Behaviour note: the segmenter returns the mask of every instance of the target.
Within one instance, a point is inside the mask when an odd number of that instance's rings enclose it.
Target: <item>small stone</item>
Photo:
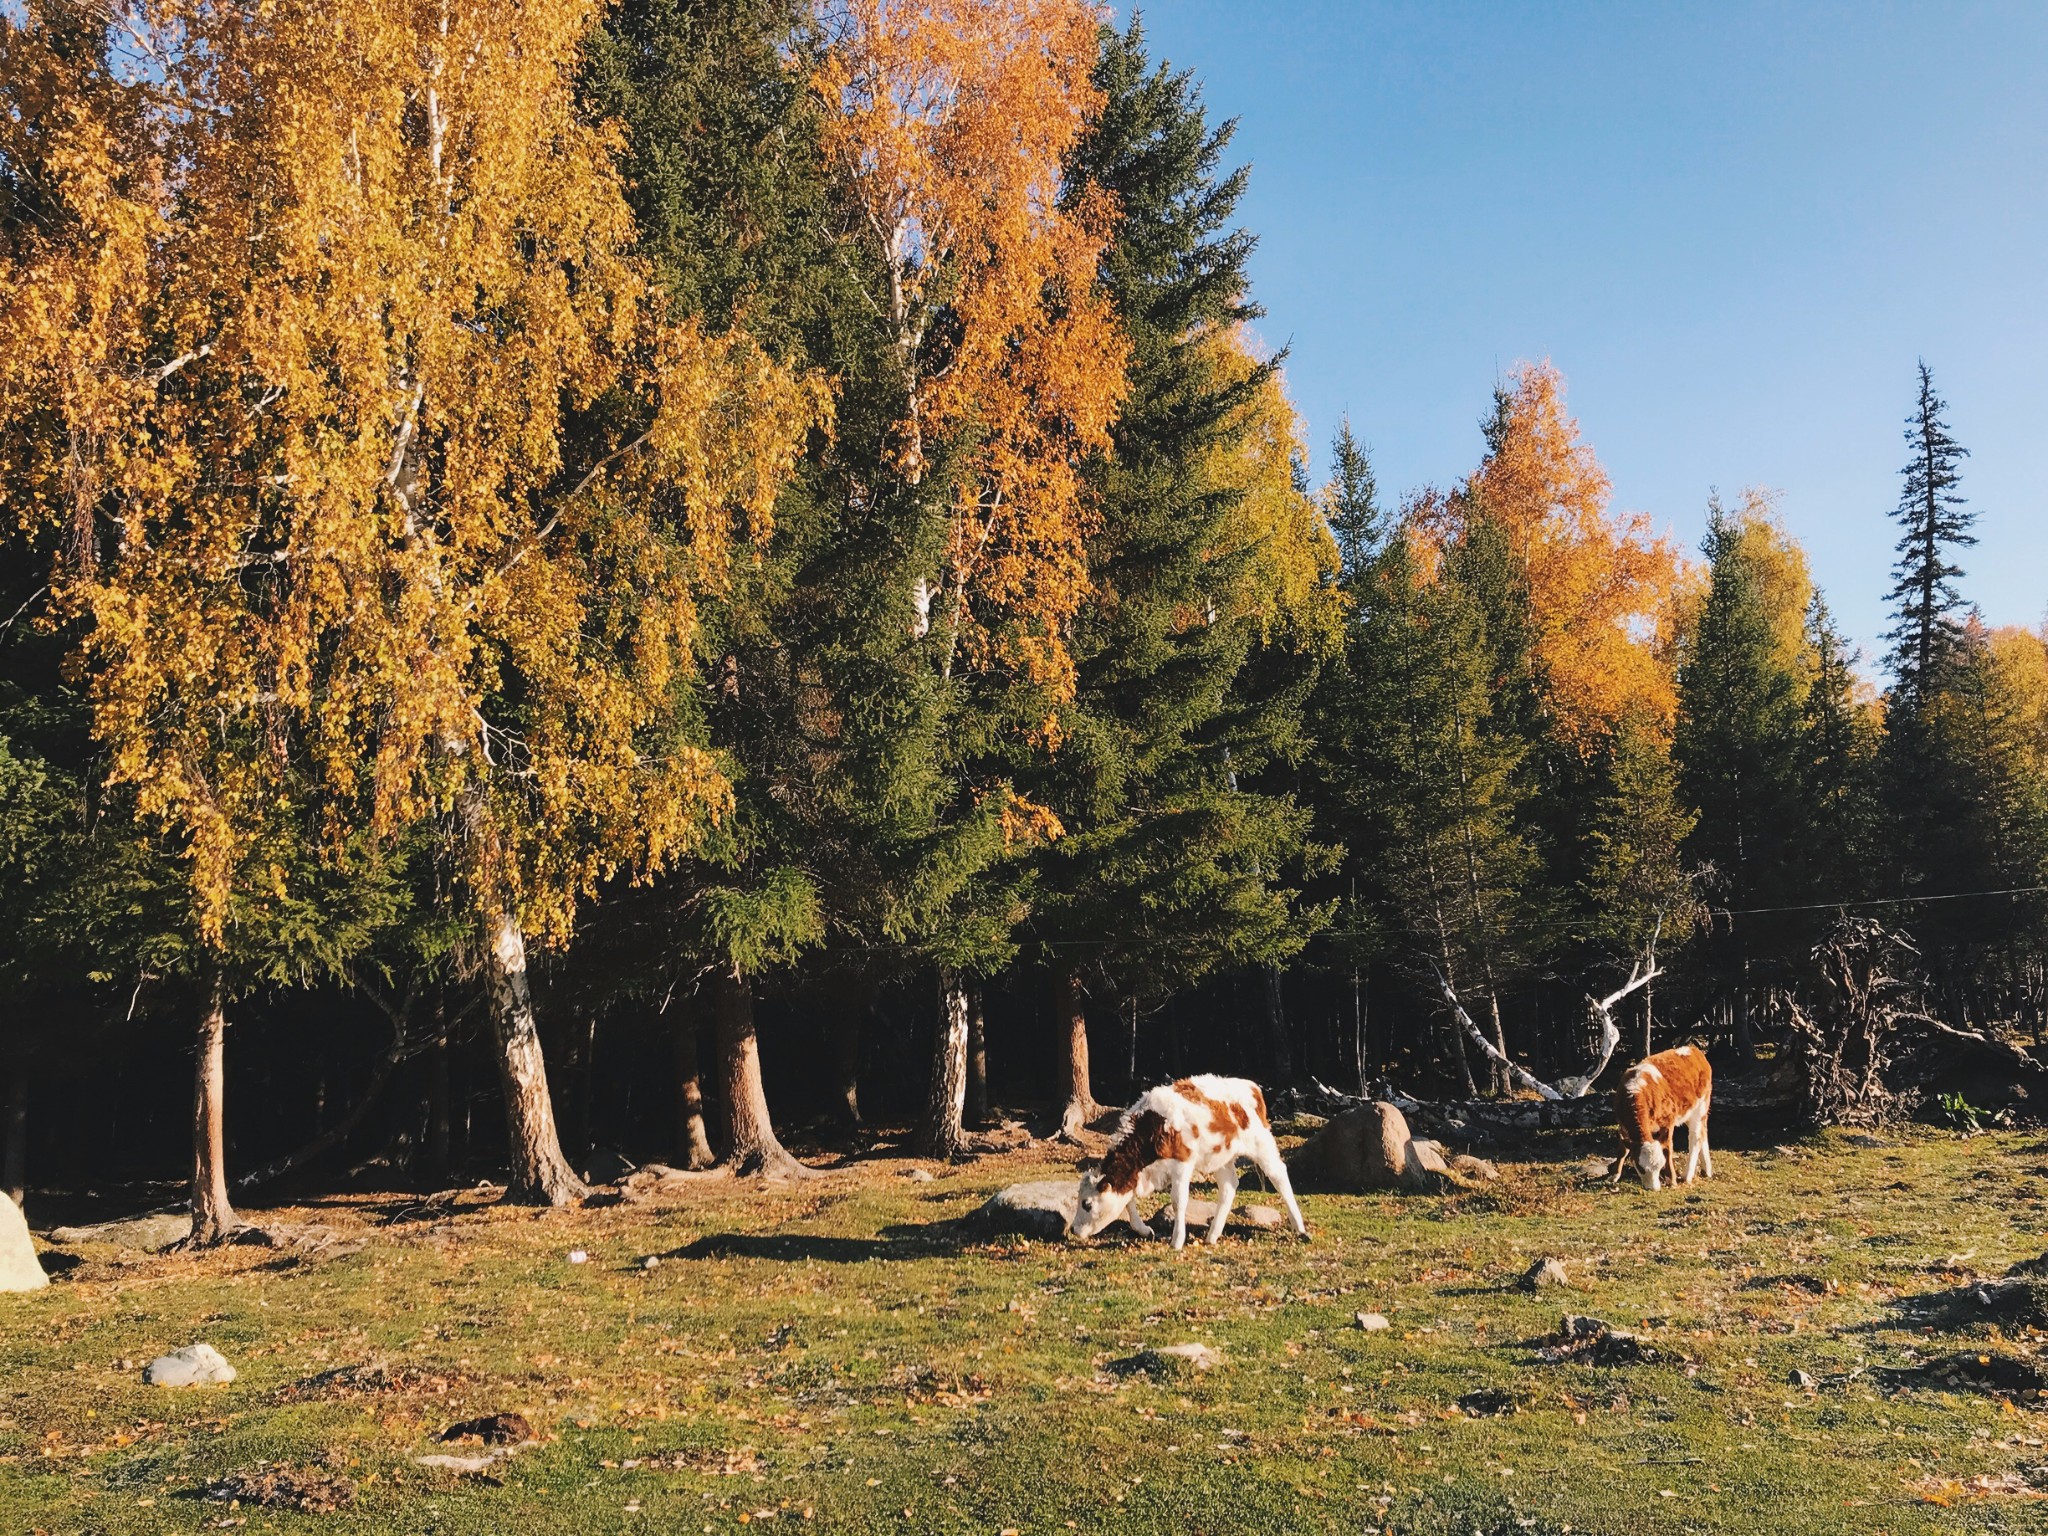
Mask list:
[[[1498,1167],[1490,1161],[1470,1154],[1461,1153],[1451,1158],[1449,1164],[1451,1171],[1462,1178],[1477,1182],[1497,1182],[1500,1177]]]
[[[642,1262],[642,1269],[651,1271],[659,1268],[662,1261],[660,1255],[647,1255]]]
[[[1817,1387],[1818,1383],[1812,1375],[1802,1369],[1795,1368],[1788,1373],[1787,1380],[1789,1384],[1802,1389],[1811,1390]]]
[[[921,1167],[913,1167],[905,1171],[904,1177],[912,1182],[929,1183],[934,1181],[934,1175],[928,1170]]]
[[[570,1251],[567,1257],[569,1263],[578,1265],[586,1263],[589,1257],[586,1251],[578,1249]]]
[[[171,1387],[229,1383],[236,1379],[236,1370],[208,1343],[195,1343],[152,1360],[143,1370],[144,1384]]]
[[[1360,1311],[1354,1315],[1355,1326],[1364,1331],[1371,1332],[1388,1330],[1391,1326],[1388,1318],[1380,1313]]]
[[[1554,1287],[1569,1287],[1570,1283],[1563,1261],[1555,1257],[1547,1256],[1534,1262],[1521,1278],[1519,1283],[1522,1289],[1531,1292]]]

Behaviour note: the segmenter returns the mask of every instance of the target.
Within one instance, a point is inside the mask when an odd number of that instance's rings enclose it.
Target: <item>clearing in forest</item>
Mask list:
[[[677,1201],[538,1213],[482,1204],[480,1198],[346,1197],[260,1216],[303,1241],[185,1257],[79,1242],[76,1265],[45,1292],[0,1298],[0,1528],[8,1531],[723,1532],[772,1520],[836,1532],[1590,1532],[1594,1534],[2039,1531],[2048,1517],[2043,1290],[2000,1280],[2048,1247],[2048,1140],[2010,1131],[1961,1140],[1922,1130],[1747,1145],[1731,1118],[1713,1181],[1654,1195],[1588,1183],[1580,1160],[1608,1137],[1564,1138],[1480,1191],[1443,1197],[1307,1195],[1313,1245],[1237,1225],[1217,1250],[1110,1239],[1087,1246],[981,1234],[959,1223],[997,1186],[1072,1168],[1042,1148],[935,1169],[878,1157],[793,1185],[702,1182]],[[231,1385],[171,1391],[141,1384],[142,1362],[197,1340],[215,1345],[240,1373]],[[536,1442],[509,1453],[441,1432],[497,1414]],[[1513,1282],[1540,1256],[1562,1258],[1570,1286],[1525,1292]],[[1185,1342],[1216,1351],[1213,1369],[1142,1352]]]

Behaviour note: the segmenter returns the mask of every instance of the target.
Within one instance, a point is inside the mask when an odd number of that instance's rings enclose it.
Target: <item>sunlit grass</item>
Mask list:
[[[1955,1139],[1920,1132],[1722,1153],[1714,1182],[1659,1195],[1584,1185],[1569,1147],[1550,1161],[1506,1164],[1501,1184],[1458,1198],[1309,1196],[1314,1243],[1236,1232],[1217,1250],[963,1237],[940,1223],[969,1214],[994,1186],[1069,1166],[1034,1152],[984,1159],[914,1183],[889,1159],[768,1191],[712,1180],[663,1205],[540,1214],[462,1203],[440,1211],[362,1199],[258,1215],[367,1241],[344,1258],[242,1247],[192,1260],[95,1249],[74,1276],[33,1297],[0,1297],[0,1530],[131,1532],[275,1528],[446,1533],[724,1531],[772,1517],[837,1532],[1284,1531],[1896,1532],[2042,1529],[2048,1503],[2025,1495],[2025,1469],[2047,1465],[2048,1409],[1975,1394],[1898,1389],[1880,1371],[1962,1348],[2025,1354],[2039,1341],[1973,1323],[1966,1334],[1929,1334],[1896,1303],[1994,1275],[2048,1247],[2048,1146],[2029,1134]],[[352,1508],[317,1516],[202,1500],[208,1482],[267,1462],[340,1473],[359,1490]],[[546,1439],[478,1480],[418,1467],[444,1425],[495,1410],[523,1412]],[[1612,1369],[1542,1363],[1533,1345],[1570,1310],[1643,1332],[1665,1363]],[[143,1360],[199,1338],[218,1346],[242,1373],[226,1388],[162,1391],[139,1384]],[[1145,1345],[1186,1341],[1220,1349],[1220,1370],[1163,1381],[1103,1369]],[[388,1390],[306,1389],[318,1372],[376,1361],[391,1369]],[[1543,1253],[1566,1260],[1574,1288],[1524,1295],[1509,1283]],[[1518,1412],[1474,1420],[1454,1404],[1483,1386],[1506,1390]],[[1388,1331],[1357,1329],[1358,1311],[1386,1313]]]

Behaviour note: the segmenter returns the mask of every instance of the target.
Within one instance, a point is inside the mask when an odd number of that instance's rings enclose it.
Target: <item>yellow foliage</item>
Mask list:
[[[1511,376],[1505,427],[1498,443],[1451,509],[1459,520],[1481,513],[1503,529],[1525,577],[1538,683],[1560,739],[1584,750],[1633,713],[1669,731],[1677,706],[1669,645],[1687,567],[1672,542],[1654,534],[1646,515],[1612,513],[1608,477],[1564,410],[1562,377],[1547,364],[1519,366]]]
[[[1308,457],[1300,419],[1286,393],[1283,377],[1275,370],[1264,377],[1242,415],[1238,433],[1211,446],[1204,472],[1210,484],[1239,493],[1227,519],[1224,545],[1210,554],[1242,561],[1236,584],[1218,595],[1218,605],[1234,615],[1253,615],[1268,638],[1285,631],[1313,646],[1333,641],[1341,621],[1340,598],[1332,581],[1341,562],[1321,506],[1297,484],[1296,468]],[[1242,381],[1258,366],[1250,338],[1240,327],[1206,337],[1203,358],[1222,387]]]
[[[918,485],[939,443],[969,446],[952,507],[939,612],[948,665],[957,644],[973,664],[1011,666],[1061,699],[1072,695],[1073,669],[1064,634],[1089,585],[1083,543],[1092,523],[1079,468],[1088,456],[1108,449],[1108,431],[1126,391],[1126,340],[1095,275],[1114,211],[1099,190],[1063,187],[1060,168],[1101,101],[1091,82],[1102,12],[1084,0],[833,0],[821,7],[835,43],[815,82],[830,110],[827,139],[852,188],[861,226],[887,288],[872,297],[899,366],[903,393],[896,468]],[[947,327],[943,359],[926,355],[936,322]]]
[[[96,729],[144,812],[186,835],[208,931],[220,916],[254,822],[300,767],[312,773],[335,836],[367,823],[386,833],[461,807],[468,874],[478,899],[559,931],[577,894],[623,862],[656,864],[687,845],[729,792],[708,756],[685,748],[645,761],[639,742],[690,661],[695,594],[721,578],[734,528],[763,533],[779,486],[826,399],[738,337],[713,337],[664,315],[640,264],[614,164],[615,133],[577,118],[572,77],[595,0],[290,0],[242,6],[162,0],[133,9],[111,77],[52,47],[36,13],[0,23],[9,89],[42,109],[0,125],[0,152],[51,177],[52,216],[17,236],[0,260],[0,311],[12,344],[0,366],[0,472],[15,516],[66,530],[53,588],[60,615],[80,623]],[[575,421],[602,396],[633,431]]]

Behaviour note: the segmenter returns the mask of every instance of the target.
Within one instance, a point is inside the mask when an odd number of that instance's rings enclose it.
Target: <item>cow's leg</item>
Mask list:
[[[1173,1210],[1174,1218],[1171,1244],[1174,1250],[1179,1251],[1184,1247],[1186,1235],[1186,1217],[1193,1172],[1193,1161],[1185,1161],[1175,1165],[1172,1187]]]
[[[1126,1208],[1124,1220],[1133,1233],[1142,1238],[1150,1238],[1155,1235],[1153,1229],[1142,1217],[1140,1210],[1143,1196],[1134,1194],[1130,1203]]]
[[[1309,1237],[1305,1222],[1293,1191],[1287,1169],[1269,1130],[1255,1144],[1252,1153],[1253,1160],[1267,1180],[1280,1196],[1292,1222],[1295,1234],[1305,1240]]]
[[[1239,1170],[1233,1161],[1216,1174],[1217,1193],[1215,1214],[1210,1224],[1206,1237],[1207,1243],[1213,1246],[1220,1240],[1237,1194],[1239,1183]]]
[[[1714,1175],[1707,1125],[1709,1111],[1708,1107],[1703,1105],[1696,1121],[1694,1138],[1697,1144],[1704,1174],[1710,1180]]]
[[[1696,1109],[1688,1121],[1688,1161],[1685,1182],[1689,1184],[1696,1181],[1700,1165],[1704,1130],[1704,1109]]]

